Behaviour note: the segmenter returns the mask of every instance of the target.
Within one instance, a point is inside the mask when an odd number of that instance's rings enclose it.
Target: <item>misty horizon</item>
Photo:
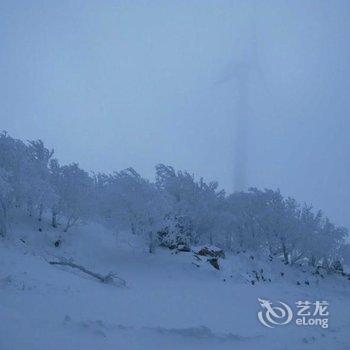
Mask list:
[[[3,38],[0,48],[3,81],[1,91],[3,113],[1,129],[7,130],[11,136],[24,140],[41,138],[47,147],[55,149],[55,156],[63,163],[77,162],[87,171],[111,172],[132,167],[148,179],[154,179],[154,165],[161,163],[168,164],[210,181],[217,181],[228,193],[234,189],[236,125],[239,110],[237,81],[231,76],[236,63],[251,61],[254,66],[248,82],[247,104],[250,117],[247,139],[247,168],[246,187],[281,189],[282,193],[320,208],[337,223],[350,226],[348,215],[350,188],[347,177],[350,167],[347,153],[350,148],[348,113],[349,69],[349,50],[347,42],[349,27],[349,6],[346,1],[309,3],[289,1],[281,2],[214,1],[131,3],[127,1],[110,1],[102,4],[92,1],[49,4],[41,0],[19,5],[11,1],[3,1],[1,5],[2,20],[0,26]],[[256,58],[251,58],[252,40],[256,47]],[[257,32],[254,40],[253,24]]]

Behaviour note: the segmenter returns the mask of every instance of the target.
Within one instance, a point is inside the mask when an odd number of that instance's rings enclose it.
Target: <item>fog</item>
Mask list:
[[[350,164],[349,113],[350,70],[349,65],[350,3],[346,1],[245,1],[43,1],[4,1],[0,2],[1,129],[6,130],[14,137],[25,139],[41,139],[50,147],[55,148],[56,156],[64,163],[77,161],[85,170],[110,172],[131,166],[151,180],[154,175],[154,164],[165,163],[211,180],[218,180],[221,187],[231,192],[240,176],[241,187],[280,188],[283,193],[314,204],[339,224],[350,226],[349,179]]]

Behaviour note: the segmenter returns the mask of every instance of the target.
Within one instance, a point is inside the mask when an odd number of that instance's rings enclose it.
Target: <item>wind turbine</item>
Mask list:
[[[234,185],[234,191],[244,191],[247,187],[248,148],[249,146],[249,126],[253,112],[251,106],[251,89],[252,79],[256,76],[263,77],[258,58],[257,49],[256,16],[255,4],[254,4],[251,23],[249,27],[248,39],[244,44],[244,49],[233,60],[226,70],[222,78],[218,80],[218,83],[235,82],[236,102],[237,111],[233,153],[234,169],[233,179]]]

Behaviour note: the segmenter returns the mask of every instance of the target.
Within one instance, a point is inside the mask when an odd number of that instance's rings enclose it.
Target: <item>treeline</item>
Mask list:
[[[0,136],[0,232],[3,236],[7,235],[11,224],[22,215],[28,215],[40,221],[49,215],[53,227],[61,227],[65,233],[77,222],[97,221],[115,230],[128,230],[130,234],[143,235],[148,241],[150,252],[158,245],[174,248],[179,245],[212,244],[233,252],[250,251],[266,256],[280,257],[288,264],[307,263],[313,266],[322,266],[332,270],[348,256],[349,246],[345,241],[348,233],[345,228],[334,225],[321,211],[315,212],[309,205],[300,205],[293,199],[283,197],[279,191],[251,189],[247,192],[228,194],[218,189],[218,184],[214,182],[207,183],[202,179],[197,180],[187,171],[175,171],[172,167],[160,164],[156,166],[156,178],[154,182],[144,179],[132,168],[110,174],[90,174],[83,170],[77,164],[61,165],[53,156],[55,152],[46,148],[41,140],[25,143],[2,132]]]

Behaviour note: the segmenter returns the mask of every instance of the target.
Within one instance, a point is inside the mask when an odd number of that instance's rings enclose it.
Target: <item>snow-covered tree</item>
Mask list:
[[[4,169],[0,168],[0,235],[4,237],[7,233],[9,220],[8,215],[9,217],[9,208],[10,208],[14,198],[13,197],[13,189],[10,184],[8,180],[9,174]]]
[[[41,140],[26,143],[11,137],[4,131],[0,136],[0,234],[5,235],[13,219],[24,215],[37,213],[36,217],[41,220],[45,211],[52,210],[52,226],[57,227],[58,218],[65,220],[64,232],[78,221],[97,220],[116,230],[129,230],[131,234],[137,234],[147,238],[149,249],[152,253],[156,244],[175,247],[180,244],[190,245],[200,243],[206,243],[218,245],[232,251],[246,250],[260,254],[281,257],[287,264],[308,263],[314,267],[322,265],[329,270],[337,270],[350,255],[348,245],[344,243],[349,232],[344,228],[336,226],[320,211],[315,212],[311,206],[306,205],[300,206],[294,199],[283,197],[280,191],[251,189],[246,192],[238,192],[228,195],[218,189],[218,184],[214,182],[206,183],[202,178],[198,180],[187,171],[177,171],[172,167],[161,164],[156,167],[156,181],[152,182],[145,179],[132,168],[110,174],[98,174],[92,177],[75,163],[68,165],[60,165],[56,159],[52,159],[53,151],[46,148]]]
[[[156,239],[156,232],[161,228],[167,209],[166,202],[163,196],[157,190],[155,185],[144,179],[132,168],[129,168],[120,172],[116,172],[112,175],[108,176],[98,175],[98,181],[102,194],[100,201],[104,222],[111,226],[116,230],[121,229],[130,229],[131,233],[144,235],[148,239],[150,250],[153,253]]]
[[[28,202],[30,206],[30,210],[36,209],[39,221],[41,221],[45,209],[51,207],[56,200],[57,195],[51,185],[49,167],[48,169],[49,162],[54,152],[53,150],[48,150],[40,139],[36,141],[29,141],[28,150],[29,157],[28,168],[28,180],[30,184],[30,189],[28,192]]]
[[[186,222],[187,229],[185,230],[186,240],[189,236],[192,242],[198,242],[202,239],[207,239],[212,243],[216,234],[215,230],[218,225],[218,213],[219,199],[224,196],[224,192],[217,191],[218,185],[214,182],[207,184],[202,178],[197,182],[193,176],[187,172],[180,171],[176,172],[172,167],[161,164],[156,166],[156,183],[158,190],[166,194],[170,200],[171,212],[173,216],[173,220],[179,221],[172,226],[182,228],[181,222]],[[178,233],[180,236],[182,233],[180,229]]]
[[[66,221],[64,229],[65,232],[77,222],[80,220],[86,220],[91,216],[92,203],[93,181],[87,172],[79,168],[78,164],[74,163],[69,165],[60,166],[56,160],[52,160],[50,163],[51,175],[51,182],[55,192],[58,196],[58,200],[54,202],[52,207],[53,215],[53,225],[56,226],[56,219],[57,215],[63,215]]]

